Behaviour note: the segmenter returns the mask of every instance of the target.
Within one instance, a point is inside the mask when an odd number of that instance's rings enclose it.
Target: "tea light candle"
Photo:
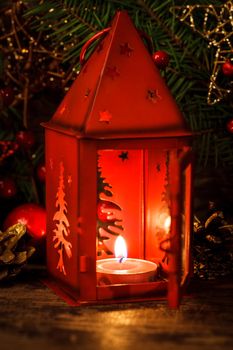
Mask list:
[[[156,275],[157,271],[157,264],[150,261],[133,258],[127,258],[127,249],[125,241],[123,237],[118,236],[115,243],[115,258],[105,259],[98,260],[96,269],[97,273],[97,280],[99,285],[106,284],[121,284],[142,283],[146,282],[153,281]]]

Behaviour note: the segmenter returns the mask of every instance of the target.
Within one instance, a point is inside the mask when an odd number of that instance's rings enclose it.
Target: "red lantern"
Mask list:
[[[104,29],[105,36],[83,67],[80,73],[51,120],[44,124],[46,133],[47,233],[47,254],[48,268],[51,278],[48,284],[69,299],[70,294],[75,304],[145,300],[155,299],[162,294],[167,295],[170,307],[178,307],[180,300],[180,294],[188,280],[191,270],[190,248],[191,206],[191,132],[187,129],[184,119],[136,29],[125,12],[117,12],[111,28]],[[81,53],[82,63],[89,43],[94,41],[93,37],[84,47]],[[125,50],[121,47],[130,48],[130,54]],[[104,209],[102,203],[108,203]],[[95,37],[100,37],[99,32]]]

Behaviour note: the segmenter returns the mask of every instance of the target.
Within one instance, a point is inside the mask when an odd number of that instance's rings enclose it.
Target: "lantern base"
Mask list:
[[[165,300],[167,293],[167,281],[163,280],[154,282],[150,282],[139,284],[128,284],[105,286],[97,286],[97,298],[94,300],[86,300],[80,299],[78,292],[68,287],[51,277],[43,279],[43,283],[62,299],[70,306],[93,305],[124,303],[142,302],[146,301]]]

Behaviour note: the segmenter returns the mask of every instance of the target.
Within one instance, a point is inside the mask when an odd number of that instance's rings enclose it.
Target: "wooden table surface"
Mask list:
[[[32,350],[61,349],[76,349],[93,350],[97,349],[124,350],[145,350],[149,349],[170,350],[176,349],[183,350],[202,350],[233,349],[233,281],[227,280],[207,282],[192,282],[192,296],[185,297],[179,310],[169,310],[165,301],[156,301],[144,303],[97,306],[69,307],[40,281],[41,271],[29,270],[22,275],[15,282],[7,283],[0,286],[0,350],[28,349]]]

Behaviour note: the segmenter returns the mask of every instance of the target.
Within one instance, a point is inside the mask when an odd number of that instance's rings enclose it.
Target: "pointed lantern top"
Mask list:
[[[51,120],[45,124],[46,127],[80,135],[80,137],[111,138],[161,136],[181,136],[191,134],[188,130],[184,119],[178,107],[145,46],[140,35],[125,11],[116,13],[108,33],[98,45],[93,53],[85,64]]]

